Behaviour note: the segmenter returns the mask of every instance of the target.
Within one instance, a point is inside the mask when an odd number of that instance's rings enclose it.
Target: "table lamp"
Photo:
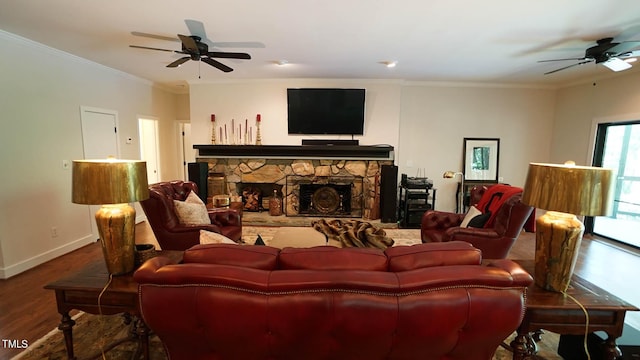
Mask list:
[[[568,162],[563,165],[530,163],[521,202],[548,211],[536,220],[535,284],[549,291],[565,292],[568,288],[577,258],[585,226],[576,216],[605,216],[610,214],[613,192],[614,170],[595,167],[576,166],[574,162]]]
[[[114,275],[122,275],[133,271],[135,259],[135,209],[128,203],[148,199],[149,195],[147,179],[146,162],[131,160],[119,160],[111,158],[100,160],[79,160],[73,161],[72,174],[72,202],[79,204],[102,205],[95,215],[104,257],[108,272]]]
[[[458,175],[461,175],[460,197],[456,199],[458,201],[458,205],[457,205],[460,212],[460,213],[464,213],[464,199],[465,195],[464,182],[464,175],[462,172],[446,171],[445,171],[443,175],[443,178],[453,178]]]

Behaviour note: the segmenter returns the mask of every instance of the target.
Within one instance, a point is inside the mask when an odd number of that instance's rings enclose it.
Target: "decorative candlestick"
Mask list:
[[[215,114],[211,114],[211,144],[215,145],[216,144],[216,140],[215,121]]]
[[[260,130],[261,116],[260,114],[257,114],[256,121],[256,145],[262,145]]]
[[[236,144],[235,133],[235,123],[234,119],[232,119],[231,128],[231,144],[234,145]]]
[[[248,128],[248,119],[245,119],[245,123],[244,142],[246,144],[250,144],[248,136],[249,131]]]

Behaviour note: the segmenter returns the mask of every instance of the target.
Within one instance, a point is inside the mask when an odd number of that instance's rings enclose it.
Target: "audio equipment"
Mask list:
[[[397,192],[398,182],[397,184],[398,167],[394,165],[382,165],[381,168],[380,193],[380,205],[381,223],[392,223],[397,222],[397,203],[398,197]]]
[[[206,204],[208,196],[208,163],[204,162],[198,162],[194,163],[188,163],[188,177],[189,181],[196,183],[198,190],[198,195],[202,201]]]

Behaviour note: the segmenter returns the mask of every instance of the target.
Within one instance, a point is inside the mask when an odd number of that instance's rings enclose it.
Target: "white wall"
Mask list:
[[[119,115],[119,137],[122,158],[139,159],[139,150],[137,116],[142,114],[153,116],[167,123],[175,121],[175,95],[155,88],[149,82],[41,45],[5,32],[0,31],[0,105],[2,120],[0,163],[2,167],[0,181],[3,185],[0,191],[0,278],[8,277],[95,240],[90,235],[90,222],[94,220],[86,205],[71,204],[71,171],[62,169],[62,160],[82,159],[83,153],[80,123],[80,105],[115,110]],[[51,227],[57,227],[58,237],[52,237]],[[125,144],[127,136],[134,139],[133,144]]]
[[[194,144],[210,144],[211,128],[210,115],[215,114],[217,127],[227,125],[227,135],[230,136],[231,119],[235,119],[235,126],[240,122],[243,127],[247,118],[250,126],[254,126],[254,140],[256,114],[261,114],[261,136],[263,145],[300,145],[303,138],[349,139],[352,137],[343,135],[317,136],[287,134],[287,98],[286,89],[290,87],[325,87],[366,88],[365,128],[364,135],[353,137],[359,140],[361,145],[387,144],[397,147],[398,142],[399,122],[400,86],[395,82],[356,80],[325,80],[317,79],[311,80],[290,79],[286,80],[269,80],[207,84],[190,84],[191,104],[191,119]]]
[[[454,84],[411,83],[403,87],[402,96],[399,159],[398,164],[400,173],[416,176],[420,168],[432,179],[437,190],[436,210],[454,211],[456,185],[460,178],[442,179],[444,171],[463,171],[463,141],[465,137],[500,138],[499,176],[503,182],[518,186],[524,186],[528,163],[534,161],[548,161],[554,115],[555,93],[554,89]]]
[[[411,83],[395,81],[357,80],[313,80],[287,79],[207,84],[191,84],[191,108],[194,144],[209,144],[211,131],[210,114],[215,113],[218,126],[227,123],[230,129],[231,118],[244,123],[245,117],[254,122],[256,113],[262,114],[262,130],[263,144],[301,144],[301,139],[312,137],[287,135],[286,87],[366,87],[366,115],[364,136],[357,137],[362,145],[389,144],[395,147],[395,161],[401,172],[415,177],[418,169],[425,169],[426,175],[434,181],[437,192],[436,209],[451,211],[455,209],[455,181],[441,178],[445,170],[460,170],[462,166],[463,137],[496,137],[501,139],[500,174],[504,181],[519,186],[523,186],[528,163],[532,161],[546,161],[549,155],[555,103],[555,90],[514,87],[453,84]]]
[[[558,105],[556,111],[556,118],[553,132],[554,136],[551,149],[551,162],[562,163],[567,160],[572,160],[581,165],[591,165],[591,158],[593,149],[592,138],[593,134],[592,123],[596,120],[618,121],[625,120],[638,120],[640,111],[640,72],[622,72],[617,76],[561,89],[558,93]]]

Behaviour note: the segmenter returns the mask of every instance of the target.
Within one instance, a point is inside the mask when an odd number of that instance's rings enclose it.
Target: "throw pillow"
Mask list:
[[[190,191],[185,200],[185,202],[190,203],[197,204],[201,204],[206,206],[204,203],[195,192],[191,191]]]
[[[206,206],[197,196],[194,192],[190,192],[185,201],[174,200],[174,206],[180,223],[186,225],[196,225],[211,224],[211,223]]]
[[[482,213],[479,209],[474,206],[471,206],[468,211],[459,227],[461,227],[466,228],[471,220],[477,216],[482,214]]]
[[[237,243],[221,234],[209,231],[204,230],[200,230],[200,244],[235,244]]]
[[[468,223],[468,227],[481,228],[483,228],[491,216],[491,212],[486,212],[486,213],[479,215],[475,217]]]

